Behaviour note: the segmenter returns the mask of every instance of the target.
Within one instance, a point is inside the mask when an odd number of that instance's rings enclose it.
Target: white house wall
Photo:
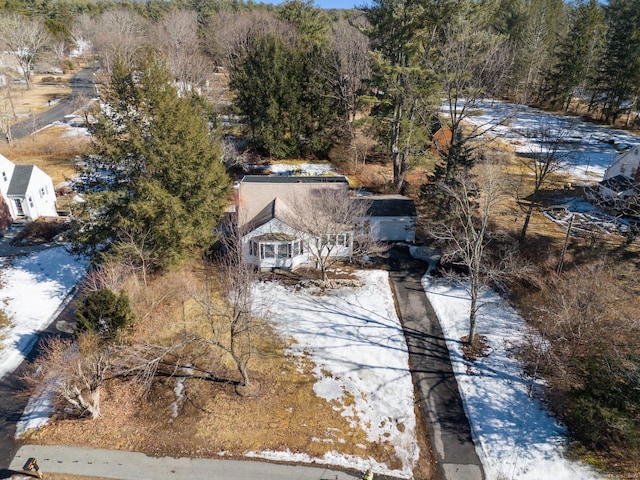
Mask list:
[[[15,164],[2,155],[0,153],[0,192],[5,199],[6,202],[7,198],[7,194],[8,190],[15,167]]]
[[[277,218],[274,218],[242,237],[242,250],[243,256],[248,262],[262,269],[271,269],[276,268],[289,269],[293,269],[302,265],[309,265],[315,262],[315,256],[310,253],[310,249],[314,248],[315,241],[313,236],[299,230],[293,228]],[[250,241],[255,238],[270,234],[286,234],[304,242],[304,253],[290,258],[266,258],[262,259],[256,256],[250,254]],[[352,253],[351,242],[349,247],[334,247],[329,256],[335,258],[348,258]],[[322,256],[328,255],[326,249]]]
[[[415,239],[415,219],[412,217],[370,217],[369,222],[371,235],[375,240],[382,241],[398,241],[413,242]]]
[[[637,170],[640,163],[640,146],[635,146],[635,147],[620,155],[615,159],[613,163],[605,172],[603,179],[606,180],[614,177],[618,175],[622,175],[635,180]]]
[[[56,198],[52,180],[48,175],[38,168],[34,167],[25,198],[25,202],[28,206],[24,211],[30,218],[35,219],[42,216],[57,216]]]
[[[306,243],[310,237],[302,232],[295,229],[278,219],[273,219],[268,222],[258,227],[242,237],[242,247],[243,257],[250,263],[262,269],[282,268],[283,269],[292,269],[309,262],[308,252],[305,248],[305,253],[292,258],[273,258],[261,259],[257,256],[250,255],[250,241],[254,238],[269,234],[286,234],[304,240]]]

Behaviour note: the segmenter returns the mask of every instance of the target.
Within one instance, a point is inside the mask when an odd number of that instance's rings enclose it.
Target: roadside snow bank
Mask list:
[[[53,247],[25,256],[3,259],[0,263],[0,303],[10,322],[9,326],[0,330],[0,378],[16,369],[24,359],[34,344],[38,332],[44,329],[54,320],[59,308],[74,286],[84,274],[87,267],[87,263],[72,256],[62,247]]]
[[[422,280],[423,287],[440,321],[447,344],[456,378],[471,426],[477,450],[485,470],[487,480],[509,479],[528,480],[592,480],[606,478],[583,464],[568,459],[563,455],[568,433],[548,413],[544,405],[531,394],[537,388],[534,382],[523,374],[523,367],[508,351],[519,342],[528,327],[522,318],[492,290],[483,291],[479,303],[483,305],[478,314],[477,333],[486,337],[490,350],[488,355],[472,363],[463,358],[460,338],[468,333],[468,316],[470,301],[465,285],[452,283],[425,275]]]

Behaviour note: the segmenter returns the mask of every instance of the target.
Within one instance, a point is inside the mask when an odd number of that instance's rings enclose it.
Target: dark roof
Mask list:
[[[637,189],[638,185],[630,178],[623,175],[618,175],[602,181],[600,185],[611,190],[615,192],[623,192],[632,189]]]
[[[367,212],[370,217],[382,217],[401,216],[416,217],[417,213],[413,199],[399,195],[384,195],[382,196],[377,196],[361,197],[362,200],[371,202]]]
[[[341,176],[293,176],[245,175],[241,181],[244,183],[317,183],[348,183],[347,177]]]
[[[287,204],[277,197],[270,202],[252,219],[248,222],[247,227],[248,231],[252,231],[271,220],[276,218],[285,222],[287,221],[287,216],[292,216],[291,212]]]
[[[32,165],[16,165],[8,188],[7,195],[10,196],[21,196],[25,195],[29,184],[34,166]]]

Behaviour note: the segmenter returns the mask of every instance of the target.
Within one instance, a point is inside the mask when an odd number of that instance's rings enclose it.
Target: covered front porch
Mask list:
[[[277,268],[282,269],[293,269],[301,265],[308,263],[308,255],[304,247],[304,241],[296,236],[284,233],[267,233],[249,239],[248,250],[248,261],[263,271]]]

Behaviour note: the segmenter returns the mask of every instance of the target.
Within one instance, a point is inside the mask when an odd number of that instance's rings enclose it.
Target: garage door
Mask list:
[[[406,226],[405,222],[401,221],[381,221],[379,225],[380,236],[380,240],[385,241],[405,241],[408,233],[405,227]]]

